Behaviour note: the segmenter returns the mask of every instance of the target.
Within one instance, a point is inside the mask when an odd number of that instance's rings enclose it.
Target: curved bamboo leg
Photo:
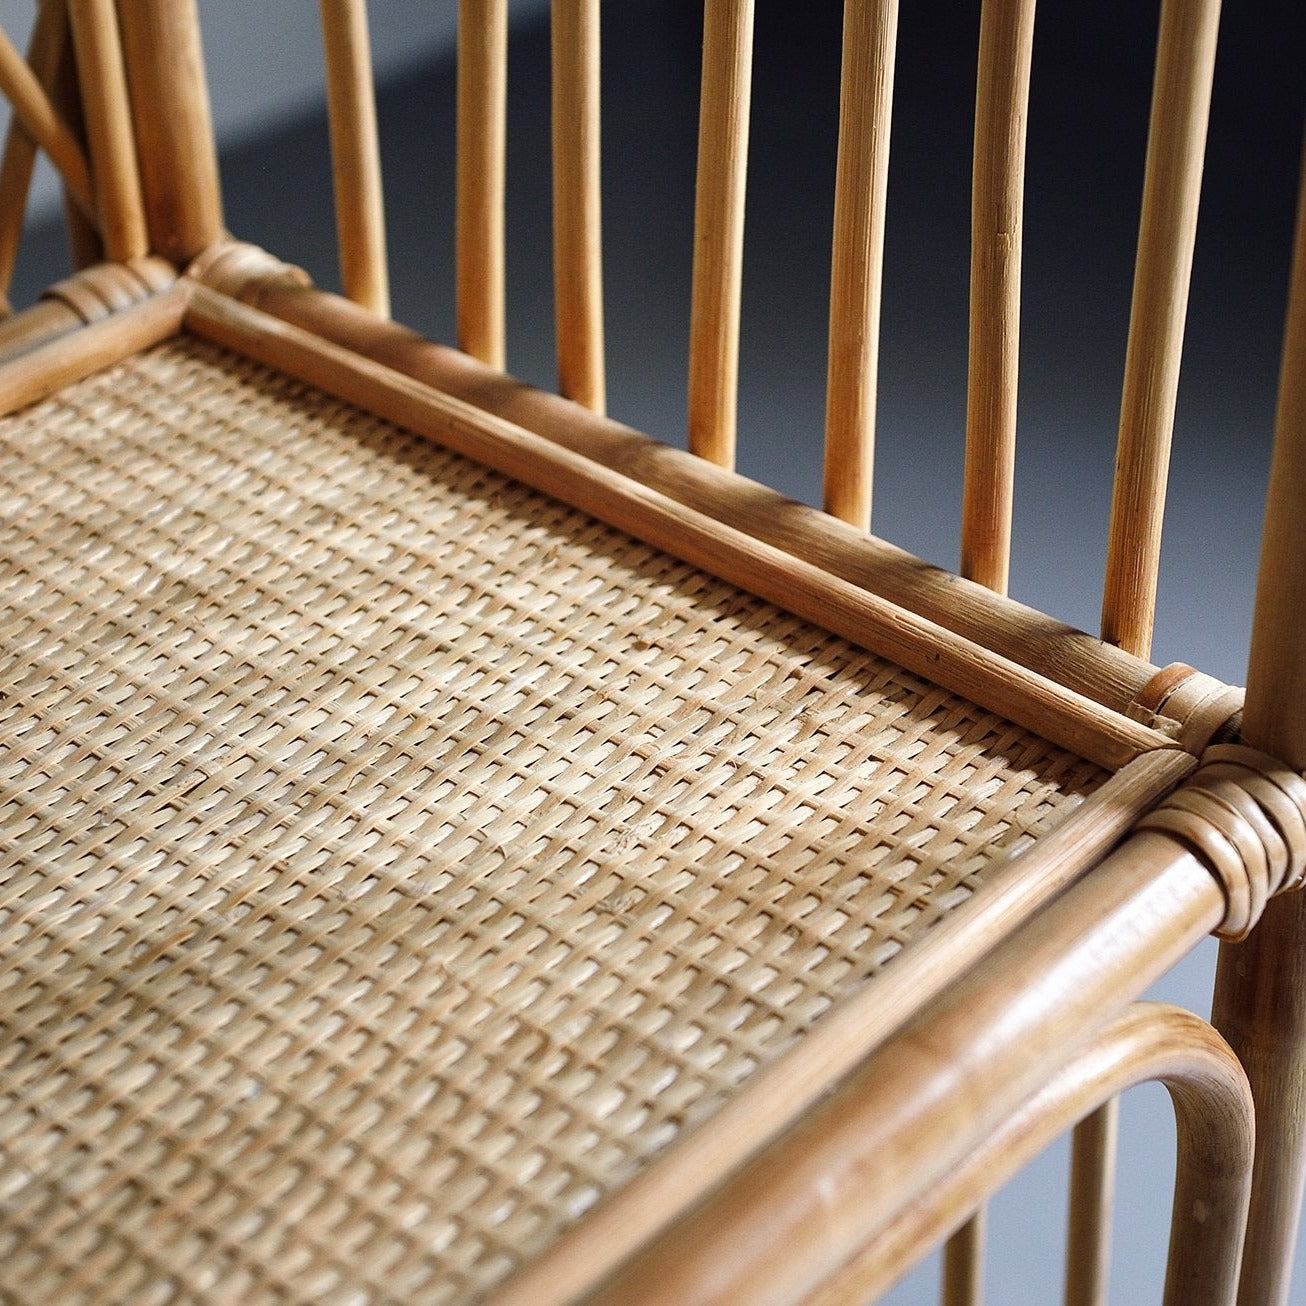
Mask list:
[[[921,1250],[937,1242],[966,1217],[979,1195],[996,1189],[1078,1119],[1133,1085],[1158,1079],[1170,1090],[1178,1125],[1178,1159],[1165,1306],[1230,1306],[1234,1299],[1251,1170],[1252,1106],[1246,1077],[1228,1045],[1206,1022],[1186,1011],[1163,1004],[1137,1003],[1129,1008],[956,1167],[931,1194],[901,1211],[876,1240],[804,1302],[804,1306],[862,1306],[892,1285],[920,1256]]]

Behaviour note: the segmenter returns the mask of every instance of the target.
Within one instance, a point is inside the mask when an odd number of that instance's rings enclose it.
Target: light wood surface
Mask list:
[[[1035,7],[1035,0],[986,0],[981,15],[972,190],[969,365],[966,450],[962,515],[961,574],[1005,594],[1008,583],[1015,464],[1025,150]]]
[[[598,0],[553,0],[551,42],[555,329],[560,394],[599,414],[606,406],[603,311],[600,173],[600,8]]]
[[[1113,1100],[1103,1104],[1076,1127],[1073,1135],[1067,1237],[1065,1306],[1106,1306],[1109,1280],[1112,1220],[1119,1113],[1118,1103]]]
[[[379,149],[366,0],[320,0],[327,85],[327,101],[332,157],[340,272],[345,295],[379,316],[389,315],[389,290]]]
[[[148,239],[116,8],[112,0],[69,0],[69,14],[85,104],[84,113],[94,174],[96,211],[106,254],[111,260],[126,261],[147,254]]]
[[[1108,546],[1102,620],[1102,638],[1146,657],[1151,646],[1166,489],[1215,55],[1220,0],[1163,0],[1123,393]]]
[[[458,26],[456,211],[456,301],[458,344],[465,352],[494,369],[505,366],[505,259],[504,243],[507,56],[507,0],[460,0]]]
[[[224,236],[221,195],[196,0],[137,0],[118,7],[151,250],[183,266]]]
[[[688,398],[688,437],[691,452],[730,469],[735,461],[740,318],[744,228],[744,209],[750,111],[754,0],[709,0],[705,7],[693,257]]]
[[[1306,894],[1271,901],[1257,929],[1246,942],[1221,944],[1213,1019],[1245,1063],[1255,1095],[1259,1136],[1241,1306],[1286,1306],[1306,1175]],[[1306,497],[1306,161],[1304,157],[1296,227],[1272,465],[1253,626],[1244,727],[1246,741],[1285,759],[1292,766],[1306,771],[1306,641],[1303,637],[1303,614],[1306,610],[1306,522],[1301,509]]]
[[[850,0],[845,7],[831,284],[824,474],[824,506],[829,513],[864,530],[870,528],[882,269],[898,9],[897,0]]]

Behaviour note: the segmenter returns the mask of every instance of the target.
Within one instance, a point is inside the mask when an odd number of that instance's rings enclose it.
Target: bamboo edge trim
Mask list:
[[[791,1125],[915,1013],[976,962],[1015,926],[1056,897],[1129,832],[1137,815],[1178,786],[1197,764],[1175,749],[1146,754],[1116,774],[1031,849],[1013,858],[1007,869],[907,953],[895,959],[871,985],[823,1015],[798,1046],[756,1076],[707,1123],[679,1139],[643,1173],[591,1211],[544,1254],[509,1279],[493,1299],[493,1306],[560,1306],[585,1286],[582,1276],[601,1265],[605,1274],[705,1192],[709,1186]]]
[[[197,285],[186,307],[185,324],[199,335],[283,371],[520,480],[654,546],[842,636],[1108,769],[1116,769],[1148,749],[1175,746],[1169,739],[894,604],[519,427],[258,310]]]
[[[54,394],[59,389],[176,335],[181,330],[185,309],[194,288],[182,279],[163,291],[84,326],[74,323],[71,328],[39,342],[0,365],[0,415],[4,415]]]
[[[1253,1109],[1245,1072],[1226,1042],[1205,1020],[1181,1008],[1162,1003],[1136,1002],[1129,1007],[950,1173],[934,1196],[904,1211],[874,1244],[857,1255],[803,1306],[859,1306],[886,1290],[919,1259],[921,1249],[947,1235],[979,1191],[993,1192],[1086,1113],[1095,1110],[1129,1089],[1148,1082],[1161,1082],[1169,1091],[1178,1116],[1187,1123],[1189,1139],[1228,1165],[1221,1194],[1235,1200],[1225,1213],[1236,1216],[1244,1209],[1250,1176]],[[1226,1253],[1235,1253],[1241,1242],[1241,1223],[1238,1219],[1223,1222],[1220,1232]],[[1236,1253],[1211,1259],[1222,1267],[1226,1291],[1236,1274]],[[1171,1266],[1171,1274],[1186,1274],[1188,1284],[1203,1283],[1203,1267]],[[1210,1115],[1218,1115],[1231,1132],[1226,1135],[1210,1129]],[[1175,1213],[1192,1217],[1176,1190]],[[1208,1205],[1203,1235],[1211,1234]]]
[[[1023,666],[1041,666],[1051,679],[1113,711],[1122,712],[1178,739],[1184,724],[1163,714],[1138,713],[1133,701],[1159,670],[1148,661],[917,558],[885,540],[867,535],[738,474],[726,472],[619,423],[582,410],[395,323],[374,321],[340,296],[312,287],[304,274],[259,251],[268,264],[267,272],[253,271],[233,284],[210,270],[237,242],[222,242],[195,262],[189,272],[204,284],[491,413],[655,489],[945,627]],[[1184,737],[1190,752],[1200,751],[1204,738],[1191,745]]]

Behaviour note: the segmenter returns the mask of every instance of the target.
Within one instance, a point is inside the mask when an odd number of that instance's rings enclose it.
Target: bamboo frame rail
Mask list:
[[[261,283],[250,278],[241,296],[265,311],[523,427],[690,506],[979,643],[1020,665],[1030,666],[1107,707],[1180,734],[1179,722],[1195,712],[1200,730],[1183,746],[1197,751],[1220,722],[1205,712],[1206,698],[1182,693],[1188,671],[1175,675],[1020,604],[928,564],[825,513],[798,504],[763,485],[745,479],[519,382],[397,324],[377,321],[346,300],[316,288],[288,286],[273,273]],[[1152,692],[1159,680],[1165,681],[1164,692]]]
[[[214,138],[204,67],[196,0],[135,0],[118,8],[144,200],[152,251],[183,265],[225,236]]]
[[[688,399],[688,435],[690,451],[728,469],[734,467],[735,455],[745,192],[751,88],[754,0],[709,0],[705,6],[692,281]]]
[[[331,146],[340,270],[345,295],[380,316],[389,316],[389,292],[377,123],[365,0],[320,0],[326,73],[328,118]]]
[[[1102,638],[1146,657],[1151,646],[1165,496],[1215,55],[1220,0],[1163,0],[1121,412],[1116,474],[1110,520],[1102,618]]]
[[[1172,1256],[1167,1272],[1167,1302],[1232,1302],[1250,1175],[1252,1140],[1252,1103],[1243,1070],[1226,1043],[1203,1021],[1189,1012],[1162,1003],[1134,1003],[943,1179],[940,1190],[898,1217],[875,1245],[859,1254],[828,1284],[804,1302],[804,1306],[863,1306],[908,1270],[923,1248],[938,1240],[977,1191],[992,1191],[1015,1173],[1089,1108],[1143,1082],[1161,1082],[1168,1088],[1176,1114],[1182,1159],[1176,1168],[1175,1221],[1192,1230],[1194,1180],[1199,1174],[1207,1187],[1195,1197],[1205,1218],[1199,1236],[1194,1230],[1184,1243],[1198,1258]]]
[[[829,513],[867,531],[870,526],[882,267],[898,7],[897,0],[848,0],[845,6],[831,283],[823,503]]]
[[[1257,929],[1246,942],[1221,944],[1213,1019],[1247,1067],[1256,1103],[1259,1136],[1240,1305],[1245,1306],[1286,1306],[1306,1172],[1306,893],[1271,901]],[[1252,634],[1244,731],[1248,743],[1271,752],[1299,770],[1306,770],[1306,642],[1302,637],[1302,614],[1306,607],[1306,523],[1300,507],[1306,499],[1306,159],[1303,155],[1272,464]]]
[[[0,297],[7,298],[12,281],[36,156],[37,144],[15,114],[10,121],[0,162]],[[39,0],[28,48],[27,63],[40,84],[47,88],[53,84],[69,34],[66,8],[62,0]]]
[[[461,349],[492,368],[503,369],[505,361],[505,260],[504,247],[507,50],[507,0],[460,0],[458,24],[457,96],[456,230],[455,235],[457,337]]]
[[[1025,147],[1036,0],[985,0],[981,14],[972,193],[969,368],[966,449],[962,517],[961,574],[999,592],[1007,592],[1015,463]]]
[[[602,284],[600,165],[600,61],[598,0],[553,0],[551,36],[555,319],[560,394],[602,414],[606,404]]]
[[[107,258],[121,262],[145,256],[149,245],[116,8],[113,0],[69,0],[69,17],[85,101],[85,117],[89,149],[94,168],[96,212]]]

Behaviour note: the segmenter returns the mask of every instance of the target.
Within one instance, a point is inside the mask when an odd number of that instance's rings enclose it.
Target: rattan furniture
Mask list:
[[[322,3],[344,297],[225,231],[193,0],[42,0],[27,60],[0,40],[0,83],[16,110],[0,170],[0,268],[8,274],[36,147],[60,168],[84,267],[0,330],[0,1301],[16,1303],[824,1303],[865,1301],[948,1235],[947,1302],[976,1302],[983,1198],[1041,1145],[1077,1122],[1069,1300],[1101,1300],[1114,1095],[1139,1080],[1164,1080],[1177,1106],[1180,1153],[1167,1301],[1233,1302],[1245,1234],[1242,1306],[1283,1301],[1301,1188],[1305,921],[1294,889],[1306,875],[1306,527],[1306,226],[1300,231],[1248,691],[1148,658],[1164,487],[1218,10],[1207,0],[1163,4],[1101,640],[1005,599],[1014,442],[1022,170],[1033,0],[985,0],[980,43],[963,579],[934,570],[866,532],[896,3],[847,2],[831,308],[825,514],[796,504],[732,472],[752,0],[706,0],[687,454],[605,418],[598,237],[598,2],[553,0],[554,174],[560,396],[525,388],[503,373],[504,1],[460,3],[457,350],[390,323],[365,11],[355,0]],[[1227,938],[1213,1027],[1190,1013],[1133,1000],[1210,930]]]

